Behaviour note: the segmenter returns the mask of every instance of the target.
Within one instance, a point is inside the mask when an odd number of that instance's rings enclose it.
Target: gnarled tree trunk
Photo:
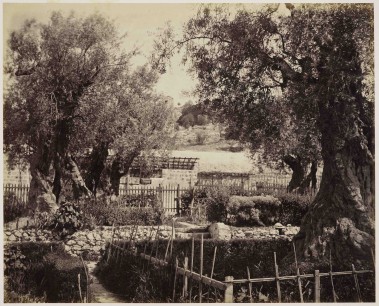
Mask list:
[[[300,156],[295,157],[290,155],[283,156],[283,161],[289,166],[292,171],[292,176],[290,181],[287,187],[287,192],[292,192],[295,190],[299,192],[300,194],[304,194],[310,187],[315,190],[317,182],[317,176],[316,178],[317,168],[317,161],[313,161],[311,165],[310,172],[307,174],[308,165],[303,162]]]
[[[320,189],[311,207],[303,219],[299,234],[295,238],[297,248],[303,256],[320,258],[324,255],[328,255],[330,250],[335,258],[341,262],[370,259],[370,254],[374,246],[374,158],[367,145],[367,139],[358,125],[360,121],[352,113],[348,115],[330,111],[327,107],[320,105],[320,123],[322,135],[322,152],[324,167]]]
[[[89,157],[89,161],[87,166],[87,170],[85,176],[85,182],[89,190],[96,196],[97,190],[99,188],[103,188],[106,186],[101,186],[101,180],[102,174],[106,167],[106,163],[108,156],[108,149],[109,143],[101,142],[100,144],[94,147]]]
[[[37,212],[54,212],[58,207],[55,194],[53,192],[53,182],[55,174],[52,165],[52,159],[50,150],[49,145],[45,144],[40,146],[33,154],[30,164],[30,170],[32,178],[30,183],[29,198],[29,205],[31,213],[33,214]]]
[[[134,158],[138,156],[139,152],[133,152],[128,155],[129,156],[123,157],[117,155],[114,159],[111,166],[110,177],[111,188],[113,193],[117,196],[119,195],[119,188],[121,177],[127,174],[130,167],[134,159]]]

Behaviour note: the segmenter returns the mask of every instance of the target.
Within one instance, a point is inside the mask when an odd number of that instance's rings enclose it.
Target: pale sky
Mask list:
[[[18,29],[26,19],[34,18],[38,21],[47,23],[52,11],[58,10],[65,14],[71,11],[75,11],[77,15],[84,16],[95,12],[99,12],[115,21],[120,34],[128,33],[124,45],[126,49],[131,49],[135,46],[138,46],[144,55],[138,57],[133,61],[137,64],[142,64],[146,62],[146,58],[152,51],[154,35],[153,34],[159,27],[163,28],[168,20],[176,31],[180,32],[185,22],[197,12],[198,4],[131,4],[126,3],[118,4],[114,3],[102,4],[95,4],[87,3],[83,4],[55,3],[40,3],[34,4],[26,3],[5,3],[3,7],[3,14],[4,18],[3,22],[4,30],[3,37],[5,43],[11,30]],[[182,94],[183,91],[189,91],[194,88],[195,82],[188,74],[185,67],[180,62],[182,58],[178,55],[172,59],[171,65],[166,74],[162,75],[156,88],[164,94],[172,97],[175,104],[179,103],[183,104],[190,99]]]

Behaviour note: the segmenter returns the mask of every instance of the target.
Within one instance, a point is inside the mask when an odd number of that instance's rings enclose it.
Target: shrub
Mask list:
[[[278,220],[280,201],[276,198],[272,196],[254,196],[250,197],[236,196],[232,196],[229,201],[227,205],[228,223],[239,226],[247,226],[256,225],[263,226],[276,223]]]
[[[291,251],[291,244],[286,240],[245,240],[221,241],[204,239],[203,273],[210,275],[212,264],[214,248],[217,245],[217,255],[214,268],[214,278],[223,281],[226,276],[232,276],[236,278],[246,278],[246,266],[248,266],[255,277],[268,277],[274,275],[273,252],[277,253],[278,261]],[[100,262],[97,274],[105,286],[114,292],[126,294],[127,301],[147,302],[151,301],[160,302],[167,302],[172,297],[173,283],[169,279],[174,280],[174,269],[158,267],[151,264],[146,269],[146,263],[137,256],[125,254],[121,255],[116,265],[117,256],[112,256],[107,263],[105,255]],[[172,259],[177,258],[181,267],[183,267],[184,257],[191,255],[191,240],[182,240],[174,239]],[[158,245],[158,257],[163,259],[168,241],[160,241],[147,244],[146,253],[156,252]],[[194,256],[193,270],[198,273],[200,265],[199,256]],[[134,245],[139,253],[144,251],[145,242],[141,241]],[[200,254],[200,241],[195,239],[195,254]],[[182,277],[178,277],[176,285],[177,292],[181,291]],[[145,293],[141,301],[139,290]],[[197,292],[196,283],[194,283],[193,292]],[[123,245],[124,241],[119,241],[119,246]]]
[[[207,116],[205,115],[201,115],[200,113],[197,117],[196,124],[202,126],[207,125],[209,122],[209,120]]]
[[[113,292],[125,294],[127,302],[168,302],[172,298],[173,288],[175,258],[178,258],[179,266],[183,268],[184,256],[190,257],[191,251],[191,240],[180,240],[176,239],[173,243],[173,253],[168,267],[158,267],[139,257],[125,253],[121,255],[113,252],[108,262],[105,255],[99,263],[97,273],[103,284]],[[280,275],[295,275],[296,271],[292,251],[292,243],[285,239],[274,240],[268,239],[261,240],[241,239],[226,241],[205,239],[203,250],[203,273],[209,275],[211,271],[215,245],[218,248],[214,267],[214,278],[221,281],[227,276],[232,276],[236,279],[246,279],[247,266],[254,278],[273,277],[275,273],[273,252],[276,252],[277,261]],[[335,289],[340,302],[355,301],[354,281],[351,275],[334,277]],[[252,283],[253,298],[257,302],[259,292],[269,297],[268,302],[277,302],[275,282]],[[359,277],[362,294],[364,301],[375,301],[375,275],[365,274]],[[161,259],[164,257],[167,241],[152,242],[140,241],[131,246],[137,248],[137,253],[143,252],[146,244],[146,254],[155,253],[158,248],[157,256]],[[298,302],[299,298],[296,280],[281,281],[281,289],[283,302]],[[299,262],[300,274],[313,274],[316,269],[325,272],[329,272],[329,263],[307,261],[308,262]],[[308,278],[303,284],[304,302],[313,302],[313,294],[314,282],[313,278]],[[248,290],[247,285],[234,284],[234,301],[248,301],[247,294]],[[326,277],[321,278],[323,302],[332,302],[330,279]],[[176,302],[180,299],[183,277],[177,277],[176,282]],[[200,256],[194,256],[193,271],[198,273],[200,268]],[[194,254],[200,254],[200,240],[195,240]],[[334,271],[346,271],[346,268],[336,264],[332,266]],[[196,281],[192,285],[193,297],[198,291]],[[123,247],[125,241],[114,242]],[[217,298],[214,302],[220,302]],[[193,298],[198,301],[198,297]]]
[[[25,216],[26,216],[28,212],[28,208],[27,203],[24,202],[19,200],[13,192],[7,191],[5,191],[3,197],[3,203],[4,223],[7,223],[15,220],[20,217]]]
[[[82,212],[79,206],[76,204],[68,202],[63,202],[60,206],[57,211],[53,216],[50,226],[53,232],[60,236],[60,237],[64,237],[68,235],[71,235],[82,227],[83,223],[82,222]]]
[[[281,195],[277,197],[270,195],[241,196],[247,193],[237,187],[229,186],[210,186],[196,191],[193,205],[196,211],[200,210],[205,214],[202,217],[211,222],[223,222],[231,225],[240,226],[268,226],[279,222],[283,224],[300,225],[302,218],[306,212],[313,198],[308,196],[288,194]],[[184,213],[188,215],[190,210],[190,205],[192,198],[192,193],[189,191],[182,194],[181,201]],[[230,196],[236,194],[240,196]]]
[[[16,301],[14,295],[16,294],[24,297],[26,301],[40,300],[50,302],[80,302],[78,290],[78,274],[81,274],[82,281],[81,286],[82,291],[85,292],[86,285],[85,280],[85,271],[79,258],[71,256],[65,252],[63,244],[58,243],[28,242],[26,243],[18,243],[6,246],[4,253],[5,271],[5,275],[7,279],[7,295],[9,300]]]
[[[203,145],[208,137],[207,134],[203,131],[198,131],[196,132],[196,136],[195,140],[197,145]]]
[[[156,197],[151,196],[145,197],[145,207],[137,207],[141,205],[142,198],[134,195],[131,197],[122,197],[118,203],[114,202],[108,204],[105,198],[100,199],[84,200],[79,204],[83,212],[83,222],[85,228],[92,228],[96,225],[99,226],[124,225],[136,224],[141,225],[156,225],[161,223],[164,212],[162,208],[158,204]]]
[[[209,186],[211,187],[206,187],[199,190],[195,191],[195,197],[193,205],[195,212],[199,212],[203,215],[198,218],[210,221],[224,222],[226,221],[227,213],[226,207],[229,200],[230,194],[230,188],[223,186],[224,187]],[[193,196],[191,190],[182,194],[181,199],[183,209],[183,213],[188,215],[190,212],[190,206]]]
[[[310,196],[304,195],[285,194],[278,197],[281,203],[280,220],[281,224],[288,224],[295,225],[299,226],[303,217],[307,211],[309,207],[312,202],[312,198]]]
[[[193,114],[190,113],[180,117],[178,121],[179,125],[180,125],[186,128],[186,129],[190,127],[194,126],[195,122],[195,118]]]

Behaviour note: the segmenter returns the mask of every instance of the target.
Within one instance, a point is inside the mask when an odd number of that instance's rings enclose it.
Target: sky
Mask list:
[[[127,3],[117,4],[113,3],[103,4],[99,4],[87,3],[83,4],[41,3],[36,4],[24,3],[5,3],[3,7],[3,38],[5,43],[11,31],[20,28],[23,23],[26,19],[34,18],[38,21],[47,23],[52,11],[59,10],[65,14],[73,11],[80,16],[85,16],[95,12],[100,12],[113,20],[118,28],[120,34],[127,33],[124,45],[125,49],[131,49],[135,46],[139,46],[142,54],[133,60],[136,65],[142,64],[147,61],[146,57],[153,51],[153,45],[154,33],[160,28],[164,27],[168,20],[175,30],[179,33],[184,24],[190,17],[194,16],[200,4],[135,4]],[[157,85],[157,90],[168,96],[172,97],[175,104],[179,103],[182,105],[192,98],[182,94],[194,89],[195,83],[182,64],[180,55],[176,55],[172,60],[171,65],[165,75],[162,75]]]
[[[179,36],[183,26],[190,18],[194,16],[200,7],[201,3],[101,3],[4,3],[3,8],[3,35],[4,47],[11,31],[16,30],[21,27],[25,20],[33,18],[42,23],[47,23],[52,12],[59,9],[64,15],[73,11],[79,16],[85,16],[95,12],[99,12],[114,21],[118,29],[120,34],[128,33],[124,43],[124,48],[130,50],[135,46],[139,47],[142,54],[138,56],[133,60],[135,65],[141,65],[147,62],[147,57],[153,52],[153,42],[155,37],[154,33],[158,33],[158,29],[164,27],[168,21]],[[173,98],[174,105],[181,105],[190,100],[196,104],[196,98],[183,93],[189,93],[195,88],[196,80],[188,73],[187,68],[181,62],[182,54],[176,54],[171,60],[171,64],[168,68],[166,73],[160,76],[157,86],[157,90],[165,95]],[[253,9],[263,4],[248,4],[238,4],[233,7],[248,6]]]

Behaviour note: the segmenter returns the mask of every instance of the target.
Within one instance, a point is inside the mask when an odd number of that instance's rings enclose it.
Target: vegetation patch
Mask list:
[[[36,243],[29,242],[25,243],[17,243],[10,245],[6,245],[4,253],[6,300],[10,302],[17,302],[26,301],[33,302],[37,301],[56,302],[81,302],[79,291],[78,274],[80,274],[80,285],[83,295],[86,291],[86,278],[84,269],[80,259],[77,257],[72,257],[65,252],[63,244],[59,243]],[[20,298],[16,298],[19,294]]]
[[[133,224],[138,225],[154,225],[161,224],[164,213],[163,209],[158,204],[156,197],[145,197],[144,201],[142,201],[142,197],[137,195],[132,197],[126,196],[120,198],[119,202],[109,202],[104,198],[87,200],[80,203],[80,206],[83,212],[84,226],[88,228],[92,229],[96,226],[103,226],[120,225],[120,226]]]
[[[7,223],[15,220],[20,217],[26,216],[28,212],[28,206],[26,202],[22,201],[12,192],[6,191],[3,196],[3,209],[4,223]]]
[[[190,191],[183,194],[181,200],[185,213],[189,214],[191,203],[194,207],[195,215],[199,215],[198,218],[213,222],[223,222],[230,225],[237,226],[269,226],[279,222],[283,224],[300,225],[302,217],[304,216],[311,202],[311,197],[304,195],[283,194],[278,196],[268,195],[255,195],[251,192],[247,193],[236,187],[218,187],[212,186],[196,191],[194,196]]]
[[[129,253],[118,253],[113,250],[110,255],[108,246],[97,268],[97,274],[107,288],[112,291],[126,295],[128,302],[167,302],[172,301],[175,266],[175,259],[178,259],[179,266],[183,268],[185,256],[191,261],[191,240],[174,240],[171,258],[167,258],[168,266],[164,267],[155,265],[148,260]],[[236,279],[247,279],[247,267],[249,267],[251,278],[275,277],[274,255],[275,251],[278,262],[280,275],[296,275],[296,268],[292,254],[292,243],[286,240],[253,240],[241,239],[228,241],[204,240],[203,275],[211,273],[214,250],[217,245],[217,250],[213,278],[222,281],[228,276],[232,276]],[[130,244],[126,241],[120,241],[115,244],[120,247],[128,249],[139,254],[144,251],[148,254],[163,260],[167,246],[167,239],[153,242],[139,242]],[[354,280],[351,275],[334,277],[335,289],[339,302],[354,301],[356,297]],[[276,282],[252,283],[252,294],[254,301],[277,302],[276,287]],[[298,284],[296,280],[281,281],[282,302],[299,302]],[[369,274],[358,276],[364,301],[374,301],[375,288],[374,277]],[[321,272],[329,272],[329,262],[304,262],[299,264],[301,273],[312,274],[317,268]],[[314,302],[314,278],[308,278],[302,282],[304,302]],[[234,284],[234,302],[249,302],[248,289],[247,284]],[[329,302],[333,300],[329,277],[321,277],[322,302]],[[223,292],[219,292],[204,285],[203,290],[204,297],[208,297],[208,290],[211,302],[222,302]],[[200,267],[200,240],[195,240],[194,247],[194,260],[193,271],[199,273]],[[176,278],[175,302],[184,301],[181,297],[183,283],[181,276]],[[198,286],[194,284],[193,289],[192,301],[198,301]],[[333,271],[342,271],[343,267],[334,266]]]

